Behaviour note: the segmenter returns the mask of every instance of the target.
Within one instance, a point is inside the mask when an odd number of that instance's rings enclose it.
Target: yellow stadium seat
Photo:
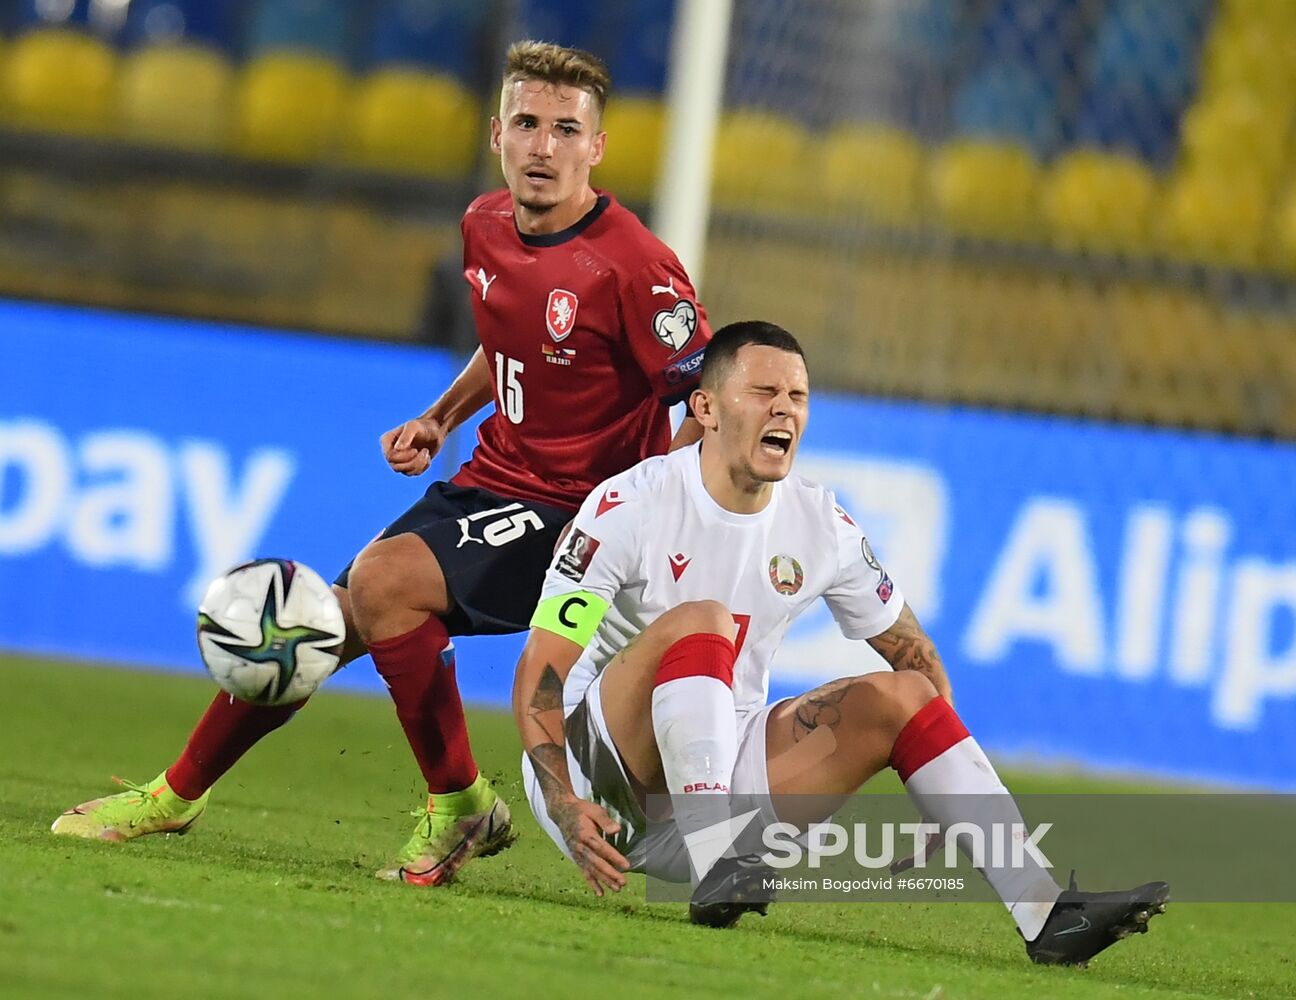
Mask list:
[[[1272,191],[1260,175],[1202,169],[1176,172],[1167,187],[1160,211],[1160,237],[1166,250],[1173,255],[1220,266],[1251,267],[1260,264],[1264,232]]]
[[[932,198],[940,217],[951,229],[973,235],[1007,238],[1032,236],[1038,228],[1037,198],[1040,175],[1039,166],[1023,147],[980,140],[963,139],[949,143],[935,153],[930,172]]]
[[[216,150],[224,148],[228,139],[233,90],[233,70],[225,58],[216,50],[186,45],[172,46],[158,45],[140,49],[122,62],[119,83],[119,109],[124,133],[138,140],[193,149]]]
[[[624,198],[645,200],[653,197],[665,135],[664,111],[660,101],[646,97],[614,95],[604,115],[603,126],[609,135],[603,160],[594,173],[594,183]]]
[[[1287,30],[1296,29],[1296,6],[1289,0],[1227,0],[1223,5],[1222,17],[1218,20],[1224,25],[1232,25],[1246,23],[1258,23],[1275,30]]]
[[[1274,261],[1284,270],[1290,273],[1296,272],[1296,185],[1292,185],[1280,200],[1273,217],[1273,225],[1275,242]]]
[[[800,125],[781,116],[750,110],[739,110],[724,116],[718,128],[714,153],[712,193],[717,207],[730,210],[777,213],[802,211],[811,205],[817,193],[813,191],[810,137]]]
[[[473,167],[479,142],[486,142],[481,106],[469,91],[450,77],[402,67],[381,68],[358,83],[352,99],[348,151],[362,166],[453,179],[465,177]]]
[[[84,133],[101,133],[111,130],[116,57],[107,45],[88,35],[66,29],[36,29],[18,38],[9,49],[2,67],[3,95],[7,115],[17,124],[24,127]]]
[[[1291,100],[1296,94],[1296,31],[1276,31],[1270,26],[1249,19],[1242,22],[1221,24],[1212,34],[1206,47],[1205,60],[1205,93],[1244,89],[1271,99]]]
[[[1193,105],[1183,118],[1182,141],[1187,166],[1191,169],[1257,170],[1271,181],[1276,179],[1285,164],[1287,135],[1292,115],[1292,104],[1289,100],[1268,98],[1241,88],[1219,92]]]
[[[1066,154],[1055,163],[1044,181],[1041,198],[1044,217],[1056,242],[1063,247],[1104,250],[1140,250],[1148,247],[1148,226],[1157,185],[1155,177],[1142,162],[1132,157],[1083,149]]]
[[[323,57],[303,52],[279,51],[260,56],[246,66],[237,84],[236,103],[236,140],[239,151],[252,158],[302,163],[332,153],[337,145],[345,115],[349,81],[343,67]]]
[[[919,212],[924,150],[916,137],[898,128],[879,124],[842,126],[830,134],[823,144],[822,180],[825,208],[835,211],[843,209],[855,211],[889,224],[902,224],[915,222]]]

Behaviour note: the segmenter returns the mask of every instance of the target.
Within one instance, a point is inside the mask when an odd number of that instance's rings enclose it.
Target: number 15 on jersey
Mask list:
[[[495,356],[497,399],[500,410],[511,423],[520,424],[524,418],[524,405],[523,388],[519,378],[524,370],[524,362],[508,357],[497,351]]]

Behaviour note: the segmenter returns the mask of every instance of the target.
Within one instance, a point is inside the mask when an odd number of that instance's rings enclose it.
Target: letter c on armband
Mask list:
[[[588,608],[588,602],[580,596],[574,596],[567,598],[560,608],[558,614],[559,623],[565,627],[571,629],[575,629],[579,628],[579,622],[568,619],[568,611],[574,606],[580,609]]]
[[[530,622],[530,627],[543,629],[570,640],[583,647],[588,644],[609,606],[608,602],[592,592],[583,590],[547,598],[537,606]]]

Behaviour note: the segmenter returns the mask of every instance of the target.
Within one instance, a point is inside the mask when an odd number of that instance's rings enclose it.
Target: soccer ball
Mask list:
[[[337,667],[346,631],[340,604],[328,584],[308,566],[288,560],[262,559],[236,567],[210,584],[198,610],[197,641],[208,671],[222,689],[240,700],[262,705],[280,705],[308,698]]]

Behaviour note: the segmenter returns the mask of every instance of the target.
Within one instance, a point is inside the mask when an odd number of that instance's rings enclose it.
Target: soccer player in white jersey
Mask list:
[[[960,822],[1004,830],[1023,822],[1016,804],[952,707],[951,688],[938,653],[855,523],[826,488],[789,473],[808,414],[808,381],[802,350],[790,333],[767,322],[743,322],[715,333],[691,407],[705,431],[700,444],[646,461],[606,481],[587,498],[550,567],[514,683],[514,710],[525,750],[522,770],[536,817],[598,895],[623,887],[627,869],[694,883],[691,919],[712,926],[731,926],[746,910],[764,911],[768,897],[750,891],[753,869],[690,836],[686,854],[677,826],[735,795],[848,796],[886,766],[895,768],[923,817],[945,828]],[[1130,932],[1142,931],[1169,896],[1165,882],[1107,894],[1063,890],[1028,853],[983,872],[1010,912],[1036,962],[1078,964]],[[799,697],[766,705],[770,664],[790,623],[822,596],[846,637],[867,640],[894,669],[832,681]],[[646,815],[652,793],[671,796],[675,821]],[[722,822],[713,837],[729,835]]]

